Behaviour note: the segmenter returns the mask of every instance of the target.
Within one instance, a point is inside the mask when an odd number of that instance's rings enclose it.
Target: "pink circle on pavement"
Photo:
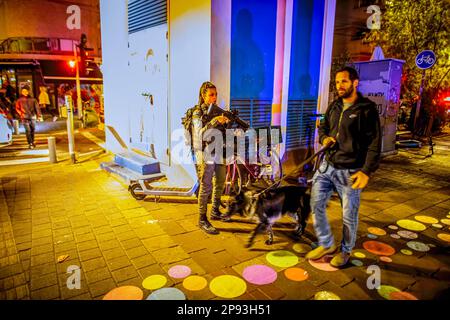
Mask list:
[[[191,270],[188,266],[182,265],[178,265],[171,267],[168,271],[168,273],[170,277],[179,279],[181,278],[185,278],[191,274]]]
[[[327,255],[317,260],[308,260],[309,263],[314,267],[320,270],[329,272],[338,270],[338,268],[333,267],[330,263],[330,262],[333,258],[333,255]]]
[[[393,260],[389,257],[385,256],[381,256],[380,258],[380,262],[381,261],[388,263],[391,263],[392,261]]]
[[[261,285],[273,283],[277,278],[277,272],[271,268],[265,265],[251,265],[253,266],[246,267],[243,272],[243,278],[250,283],[258,285]]]

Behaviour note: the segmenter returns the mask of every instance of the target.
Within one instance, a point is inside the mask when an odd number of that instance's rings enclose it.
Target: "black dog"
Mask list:
[[[246,245],[247,248],[251,247],[257,234],[264,230],[268,231],[269,238],[265,243],[269,245],[273,243],[273,236],[272,225],[285,214],[287,214],[295,219],[297,223],[297,227],[294,233],[295,237],[300,237],[303,233],[305,229],[307,220],[310,214],[310,196],[307,192],[307,187],[303,186],[289,185],[265,191],[261,193],[262,189],[249,188],[244,187],[240,194],[234,197],[228,204],[228,215],[237,213],[250,217],[257,216],[259,221],[257,226],[251,235]]]

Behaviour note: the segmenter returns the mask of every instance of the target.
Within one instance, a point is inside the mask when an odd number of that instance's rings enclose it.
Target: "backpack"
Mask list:
[[[185,144],[190,147],[191,152],[193,153],[193,147],[192,130],[193,124],[192,122],[194,113],[198,107],[196,104],[194,107],[189,108],[186,112],[184,117],[182,117],[181,122],[184,128],[185,140]]]

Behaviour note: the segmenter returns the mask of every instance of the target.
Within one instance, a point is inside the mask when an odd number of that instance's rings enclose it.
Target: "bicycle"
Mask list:
[[[250,164],[240,156],[236,154],[231,163],[227,165],[227,170],[224,188],[222,195],[226,198],[233,195],[238,195],[242,190],[242,186],[246,185],[249,183],[261,183],[267,187],[282,178],[283,172],[280,158],[276,150],[268,147],[268,157],[271,162],[265,163],[259,162],[255,164]],[[221,206],[226,208],[226,200],[221,200]]]

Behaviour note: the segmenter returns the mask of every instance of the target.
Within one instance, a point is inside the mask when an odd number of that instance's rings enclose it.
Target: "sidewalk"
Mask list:
[[[310,264],[289,236],[293,226],[288,218],[283,218],[275,227],[274,245],[264,245],[266,235],[259,235],[252,250],[245,249],[244,244],[255,224],[239,217],[230,223],[212,222],[222,232],[216,236],[205,235],[196,225],[198,218],[196,201],[186,200],[156,202],[149,196],[143,201],[135,201],[119,181],[99,168],[100,163],[111,159],[110,155],[97,155],[72,166],[66,161],[54,165],[43,163],[0,167],[0,299],[101,299],[111,290],[120,286],[131,285],[141,288],[145,298],[155,290],[143,289],[142,281],[152,275],[163,275],[168,280],[164,287],[175,287],[182,291],[188,300],[203,299],[224,299],[211,292],[209,285],[219,275],[233,275],[243,279],[242,272],[246,267],[257,264],[267,265],[276,271],[276,280],[269,284],[259,285],[246,282],[245,292],[236,299],[313,299],[317,292],[326,291],[334,293],[342,299],[384,299],[377,291],[366,288],[369,275],[366,271],[369,265],[378,265],[381,270],[381,286],[391,286],[409,293],[420,299],[436,299],[449,296],[450,276],[449,242],[438,238],[438,234],[450,234],[447,217],[450,213],[450,136],[436,138],[435,156],[424,159],[428,146],[415,153],[404,151],[385,159],[363,193],[357,243],[352,260],[359,260],[362,266],[352,265],[339,271],[322,271]],[[424,223],[426,230],[417,233],[419,238],[411,240],[430,245],[413,245],[418,251],[405,245],[412,239],[394,239],[391,235],[402,229],[394,230],[387,227],[402,219],[414,219],[418,215],[436,218],[441,226]],[[266,254],[278,250],[287,250],[298,258],[298,263],[292,266],[305,270],[309,277],[303,281],[294,281],[287,278],[284,271],[290,267],[272,265],[266,259]],[[194,291],[186,289],[182,279],[171,278],[167,271],[174,265],[190,266],[193,275],[204,277],[208,285],[200,290]],[[380,241],[393,247],[396,251],[390,258],[392,262],[381,261],[379,256],[366,251],[363,247],[365,241]],[[330,223],[337,241],[341,240],[341,212],[338,199],[334,196],[328,210]],[[81,288],[70,290],[66,284],[68,277],[67,268],[74,265],[81,267]],[[299,243],[309,245],[316,240],[310,220],[305,236]],[[367,228],[381,228],[386,234],[377,229],[370,231],[381,234],[374,240]],[[63,262],[58,264],[57,259],[64,254],[70,256]]]

